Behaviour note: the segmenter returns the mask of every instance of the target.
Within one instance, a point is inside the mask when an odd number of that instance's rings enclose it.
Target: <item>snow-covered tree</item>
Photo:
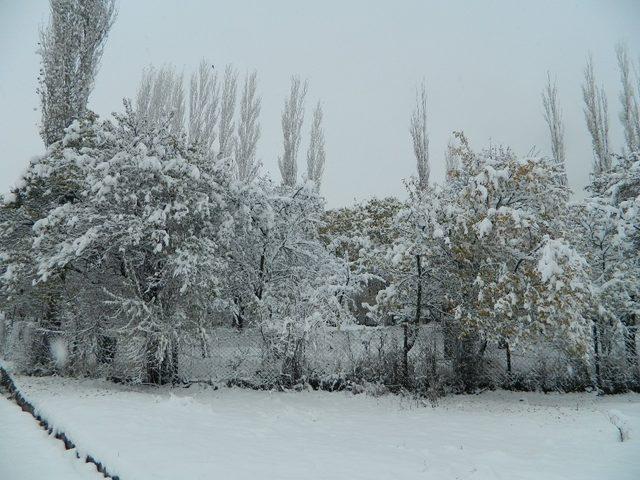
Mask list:
[[[608,108],[606,95],[603,88],[597,86],[595,76],[592,57],[589,56],[584,72],[584,82],[582,86],[583,97],[585,105],[584,112],[588,130],[591,138],[595,164],[594,171],[599,172],[608,170],[611,166],[611,158],[609,148],[609,141]]]
[[[257,177],[260,163],[256,158],[257,143],[260,137],[260,128],[259,119],[261,104],[261,99],[257,92],[257,71],[245,76],[240,106],[240,115],[237,136],[234,146],[234,154],[235,166],[237,170],[237,178],[242,181],[247,182],[251,182]]]
[[[505,344],[510,348],[538,338],[564,342],[578,353],[586,352],[588,332],[581,308],[588,296],[584,261],[561,235],[559,219],[564,212],[569,190],[561,182],[562,169],[553,163],[537,158],[518,159],[509,150],[493,148],[478,154],[470,150],[466,142],[462,142],[466,151],[461,154],[462,164],[457,176],[441,190],[418,195],[419,187],[414,187],[407,210],[397,217],[402,236],[389,254],[394,269],[393,280],[379,295],[379,308],[391,309],[392,314],[409,329],[430,318],[442,321],[456,340],[455,357],[461,379],[468,389],[469,383],[479,381],[476,368],[488,341]],[[406,343],[411,346],[411,334]]]
[[[563,169],[542,159],[532,158],[518,159],[509,150],[489,149],[466,162],[460,191],[456,196],[463,209],[457,215],[448,237],[458,248],[457,261],[467,262],[474,277],[471,283],[471,303],[456,312],[469,325],[491,338],[498,340],[502,339],[514,345],[527,338],[543,335],[547,338],[563,339],[577,347],[584,348],[584,322],[579,307],[588,292],[584,282],[584,265],[582,259],[562,236],[559,220],[564,213],[569,192],[562,182]]]
[[[297,157],[301,139],[301,132],[304,119],[304,104],[308,86],[308,81],[302,82],[299,76],[293,76],[291,79],[291,84],[289,96],[285,100],[281,120],[283,136],[283,155],[279,157],[278,162],[283,184],[289,187],[294,187],[297,182]]]
[[[129,345],[137,348],[135,359],[138,365],[144,365],[143,378],[156,384],[176,379],[180,338],[206,318],[207,309],[222,301],[220,284],[225,266],[223,250],[228,241],[225,237],[232,231],[232,217],[225,207],[227,175],[221,166],[206,159],[200,152],[188,149],[182,134],[175,135],[165,122],[157,126],[140,121],[140,117],[127,103],[125,114],[116,115],[115,123],[105,122],[100,125],[98,149],[87,150],[73,143],[73,131],[67,136],[59,154],[68,160],[69,166],[80,170],[78,200],[62,203],[34,224],[37,282],[46,284],[52,276],[81,262],[84,270],[115,269],[121,278],[113,287],[103,286],[107,299],[102,302],[109,315],[111,332],[129,337]]]
[[[236,97],[238,72],[231,65],[227,65],[225,71],[222,84],[219,131],[218,137],[219,141],[219,145],[218,158],[226,159],[230,158],[234,149],[235,111],[237,99]]]
[[[449,139],[445,152],[445,164],[447,179],[454,175],[460,166],[460,162],[458,157],[456,153],[455,146],[453,139]]]
[[[192,74],[190,82],[189,99],[189,111],[188,134],[189,142],[200,147],[213,156],[214,145],[217,135],[217,125],[219,114],[219,91],[217,74],[207,61],[202,60],[197,71]]]
[[[36,245],[36,229],[43,218],[58,214],[64,210],[63,206],[79,201],[84,172],[75,161],[63,155],[64,148],[72,142],[77,144],[87,154],[92,151],[98,139],[95,127],[95,116],[88,115],[80,121],[74,121],[66,130],[65,141],[52,144],[44,155],[35,158],[1,210],[2,232],[0,239],[1,260],[0,271],[5,272],[0,279],[0,287],[6,308],[12,310],[14,318],[36,329],[23,347],[27,352],[28,358],[23,366],[31,371],[49,372],[52,366],[51,349],[54,341],[61,335],[64,318],[71,314],[69,290],[74,288],[74,273],[67,265],[51,273],[46,283],[37,283],[39,270],[34,251]]]
[[[598,386],[611,391],[640,382],[636,341],[640,308],[640,258],[638,254],[640,223],[639,206],[640,192],[640,165],[638,153],[628,155],[620,156],[609,171],[593,175],[588,190],[589,196],[574,208],[572,219],[575,229],[576,244],[589,263],[593,294],[592,308],[589,314],[593,324],[593,348],[595,356],[595,370]],[[622,362],[616,360],[616,356],[623,358]]]
[[[40,133],[46,147],[63,137],[65,129],[75,120],[81,119],[85,114],[89,95],[91,93],[109,31],[116,17],[115,0],[50,0],[50,19],[48,25],[40,30],[40,41],[38,51],[41,58],[41,65],[38,90],[41,102],[42,118]]]
[[[260,318],[273,317],[272,313],[257,312],[268,303],[270,309],[286,310],[288,303],[296,301],[291,290],[300,288],[299,282],[304,278],[322,278],[320,263],[330,264],[329,253],[320,239],[318,230],[321,225],[322,200],[313,189],[310,182],[295,189],[274,185],[269,181],[264,179],[254,185],[239,184],[236,196],[239,203],[236,231],[232,240],[231,266],[237,279],[232,282],[236,291],[245,306],[244,312],[252,311],[253,322],[259,322]]]
[[[345,262],[345,282],[347,286],[363,285],[362,290],[353,296],[341,295],[340,302],[350,309],[358,323],[370,324],[372,320],[369,315],[369,306],[374,305],[377,294],[389,278],[389,269],[384,255],[397,240],[397,231],[393,220],[404,204],[392,196],[383,199],[373,198],[363,203],[324,212],[321,235],[328,249]]]
[[[378,292],[375,306],[371,307],[372,315],[403,326],[402,362],[402,381],[407,388],[411,385],[408,356],[415,343],[420,325],[439,318],[440,302],[442,293],[438,285],[436,268],[438,248],[436,244],[444,235],[443,227],[439,224],[438,215],[439,204],[436,192],[428,187],[421,186],[419,180],[408,185],[410,194],[408,204],[394,218],[394,235],[397,239],[385,249],[379,250],[382,277],[388,280],[385,288]]]
[[[598,388],[611,388],[612,383],[620,384],[614,377],[618,375],[611,370],[621,366],[611,362],[617,351],[616,345],[623,343],[622,339],[627,332],[622,321],[632,315],[634,299],[639,294],[637,282],[630,281],[638,275],[637,267],[625,257],[625,252],[617,232],[615,210],[605,202],[595,197],[588,197],[584,202],[571,206],[569,223],[573,225],[574,243],[587,262],[591,291],[590,302],[586,305],[585,316],[591,321],[593,361],[596,384]]]
[[[322,127],[323,113],[322,107],[319,101],[314,111],[310,137],[310,141],[309,148],[307,152],[307,178],[313,182],[319,190],[321,184],[325,163],[325,149],[324,132]]]
[[[542,99],[544,111],[544,117],[549,130],[552,152],[552,156],[555,162],[565,168],[565,162],[564,124],[563,123],[561,110],[559,104],[556,80],[552,82],[549,72],[547,75],[547,83],[542,94]],[[564,181],[566,184],[566,177]]]
[[[429,138],[427,128],[427,95],[425,82],[423,80],[419,89],[416,93],[416,104],[411,118],[410,129],[414,153],[416,159],[419,185],[421,189],[426,189],[428,185],[430,172],[429,157]]]
[[[277,367],[277,375],[287,384],[294,383],[300,378],[305,346],[310,337],[325,325],[337,325],[351,319],[348,307],[350,300],[362,284],[357,274],[350,281],[347,264],[325,246],[320,237],[323,203],[311,181],[294,189],[283,185],[275,185],[266,179],[260,179],[252,184],[238,182],[234,196],[238,204],[234,233],[231,239],[228,257],[229,268],[226,279],[229,297],[234,299],[234,323],[239,329],[248,326],[259,327],[266,341],[271,365]]]
[[[610,204],[614,206],[616,222],[618,227],[618,237],[624,259],[621,268],[627,282],[625,289],[628,294],[624,299],[624,306],[620,316],[624,329],[626,356],[634,378],[636,389],[640,383],[640,360],[637,348],[637,335],[640,328],[640,150],[621,157],[607,179],[608,187],[606,193]]]
[[[237,162],[237,175],[255,177],[258,167],[255,157],[256,144],[260,133],[258,119],[260,108],[260,99],[256,94],[257,78],[255,72],[246,79],[242,99],[238,132],[236,133],[235,113],[237,85],[237,73],[230,64],[226,67],[221,87],[219,83],[217,74],[209,63],[203,60],[196,71],[191,76],[188,95],[188,105],[185,100],[183,76],[177,73],[173,66],[165,66],[159,69],[150,67],[145,70],[136,97],[136,112],[140,119],[158,126],[163,122],[169,125],[174,135],[184,131],[190,146],[199,149],[212,159],[216,158]]]
[[[632,65],[629,57],[628,48],[623,44],[616,45],[616,52],[620,76],[621,85],[620,100],[622,108],[619,115],[620,120],[623,127],[627,152],[632,153],[640,150],[640,109],[637,98],[640,93],[635,90],[632,75]]]
[[[177,74],[174,68],[168,65],[158,69],[151,66],[145,69],[137,93],[135,105],[135,110],[140,120],[157,126],[166,121],[174,134],[182,131],[185,119],[185,99],[182,75]]]

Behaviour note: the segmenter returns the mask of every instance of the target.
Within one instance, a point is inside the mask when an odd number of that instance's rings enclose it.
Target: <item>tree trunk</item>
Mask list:
[[[404,387],[410,387],[409,369],[408,354],[413,347],[417,336],[421,317],[422,297],[422,288],[421,281],[422,273],[421,256],[416,254],[416,273],[417,277],[416,296],[415,313],[413,321],[413,325],[409,325],[409,321],[403,324],[403,346],[402,369]]]
[[[117,345],[117,339],[106,335],[100,335],[97,340],[97,359],[98,363],[104,366],[108,366],[111,365],[115,357]]]
[[[443,351],[445,359],[451,359],[455,358],[455,353],[456,339],[453,326],[452,325],[452,320],[448,318],[444,318],[442,329],[443,329]]]
[[[35,368],[46,372],[50,370],[53,364],[51,348],[53,339],[61,327],[61,321],[59,317],[59,308],[62,286],[62,282],[64,282],[64,276],[60,276],[62,277],[49,279],[48,283],[44,284],[45,294],[45,309],[43,317],[40,323],[41,331],[37,333],[33,349],[32,363]]]
[[[638,327],[636,317],[636,315],[631,315],[626,318],[624,323],[625,329],[624,337],[626,358],[630,369],[631,368],[633,380],[637,383],[636,387],[640,389],[640,377],[639,360],[637,348],[637,335]]]
[[[162,385],[176,382],[178,378],[178,346],[176,341],[172,341],[170,346],[158,360],[159,341],[153,340],[147,344],[146,358],[147,364],[147,382],[154,385]]]
[[[402,367],[403,383],[405,387],[409,387],[409,375],[408,358],[408,354],[411,348],[409,338],[409,327],[408,323],[403,323],[403,348]]]
[[[480,384],[482,379],[482,371],[483,365],[482,360],[486,344],[485,342],[481,342],[477,335],[472,333],[466,333],[456,338],[456,345],[454,363],[454,369],[456,377],[456,381],[463,392],[470,393],[476,390]]]
[[[157,342],[151,342],[147,345],[146,352],[146,358],[147,382],[151,384],[158,385],[162,384],[161,366],[162,360],[158,360],[156,357],[157,353]]]
[[[342,290],[339,295],[339,305],[342,307],[344,299],[346,289],[349,285],[351,278],[350,272],[350,268],[351,268],[349,263],[348,254],[345,254],[346,271],[347,277],[345,284],[345,289]]]
[[[259,266],[259,284],[257,289],[256,287],[255,293],[256,297],[260,300],[262,299],[264,287],[264,282],[266,262],[266,246],[261,255]]]
[[[174,383],[179,380],[179,346],[177,341],[172,342],[172,348],[171,353],[172,359],[170,367],[171,367],[171,382]]]
[[[422,275],[421,256],[416,254],[417,285],[415,316],[414,321],[415,325],[419,325],[421,316],[422,296],[422,288],[421,279]]]
[[[234,297],[234,302],[237,308],[237,312],[234,315],[234,325],[238,330],[242,330],[245,324],[244,317],[244,307],[241,300],[239,296]]]
[[[498,344],[498,348],[500,349],[504,349],[505,351],[506,362],[507,370],[508,375],[511,375],[512,371],[512,367],[511,356],[510,346],[508,342],[505,338],[501,338]]]
[[[599,339],[599,330],[596,321],[594,321],[592,329],[593,333],[594,357],[595,368],[596,384],[596,388],[600,390],[601,384],[600,358]]]

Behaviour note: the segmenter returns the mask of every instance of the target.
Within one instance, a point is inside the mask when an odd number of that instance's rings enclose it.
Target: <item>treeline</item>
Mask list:
[[[191,78],[185,94],[184,80],[169,67],[145,70],[135,101],[125,101],[123,111],[103,120],[85,107],[116,9],[113,0],[52,0],[51,22],[41,33],[42,135],[47,151],[32,162],[13,192],[0,203],[0,294],[7,323],[28,325],[28,334],[18,337],[26,372],[108,375],[115,358],[127,358],[128,379],[158,384],[179,381],[181,346],[199,339],[205,356],[211,328],[223,322],[238,329],[259,328],[287,386],[305,380],[304,350],[316,331],[353,322],[381,325],[402,324],[403,338],[396,380],[405,388],[416,388],[415,368],[410,358],[421,325],[433,322],[442,326],[444,356],[452,363],[455,390],[470,391],[482,386],[485,351],[490,343],[503,349],[511,372],[511,351],[542,343],[563,351],[587,383],[609,392],[639,387],[637,337],[639,302],[640,116],[630,60],[623,46],[617,49],[622,81],[622,121],[627,146],[617,155],[609,148],[607,102],[596,82],[591,60],[584,73],[585,114],[596,160],[585,200],[572,204],[566,177],[562,118],[555,86],[550,79],[542,97],[554,155],[550,158],[520,158],[505,146],[474,151],[462,132],[454,134],[446,156],[447,178],[441,186],[431,183],[426,88],[420,88],[410,128],[419,175],[407,182],[408,200],[378,200],[327,212],[319,192],[325,159],[322,106],[314,110],[304,176],[297,173],[308,84],[294,76],[282,112],[283,149],[279,159],[280,183],[261,175],[255,148],[260,136],[257,73],[246,74],[239,88],[238,73],[229,65],[221,76],[204,61]]]

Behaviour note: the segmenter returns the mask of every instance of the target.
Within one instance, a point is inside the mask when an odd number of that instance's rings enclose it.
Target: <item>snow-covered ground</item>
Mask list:
[[[0,479],[7,480],[43,480],[47,479],[58,480],[97,480],[103,478],[92,464],[88,464],[77,459],[74,450],[65,450],[63,443],[48,435],[37,423],[31,415],[22,411],[15,403],[0,395]]]
[[[453,396],[442,399],[437,407],[418,406],[414,400],[389,395],[377,398],[347,393],[306,392],[274,393],[236,389],[213,390],[208,388],[168,389],[117,386],[102,381],[17,377],[15,382],[38,409],[80,447],[101,460],[123,480],[202,479],[419,479],[599,479],[640,479],[640,394],[600,397],[589,394],[551,394],[492,392],[470,396]],[[616,423],[629,437],[621,443]]]

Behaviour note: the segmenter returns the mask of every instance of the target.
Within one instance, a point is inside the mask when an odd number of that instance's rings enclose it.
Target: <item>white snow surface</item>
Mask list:
[[[599,479],[640,479],[640,394],[597,397],[593,394],[550,394],[501,391],[443,398],[436,407],[421,405],[415,400],[391,395],[376,397],[340,392],[270,392],[193,386],[186,388],[126,387],[98,380],[16,377],[16,383],[38,410],[81,448],[103,462],[123,480],[214,479],[407,479],[546,479]],[[629,438],[620,443],[620,432],[611,420],[613,411],[617,419],[623,417]]]
[[[47,479],[56,480],[60,479],[69,480],[92,480],[105,479],[92,464],[88,464],[76,458],[75,450],[65,450],[63,443],[52,436],[42,429],[31,415],[21,410],[15,403],[0,395],[0,480],[43,480]]]

